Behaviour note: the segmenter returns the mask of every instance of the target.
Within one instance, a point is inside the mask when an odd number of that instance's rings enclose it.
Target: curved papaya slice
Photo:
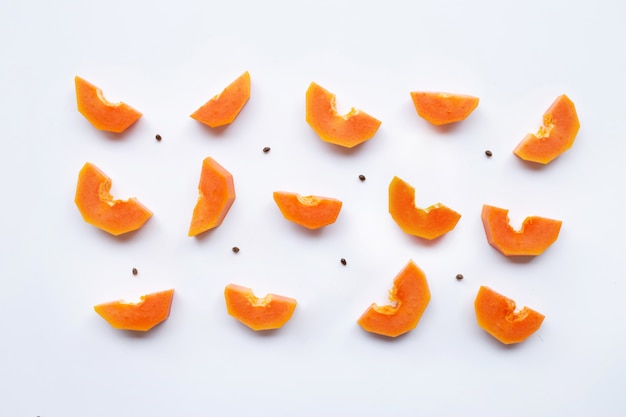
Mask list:
[[[394,220],[405,233],[429,240],[433,240],[454,229],[459,220],[461,215],[455,211],[440,203],[428,207],[424,209],[416,207],[415,200],[415,188],[395,175],[389,186],[389,212]]]
[[[545,317],[544,315],[532,309],[525,307],[516,312],[516,304],[513,300],[502,295],[485,286],[481,286],[474,302],[476,317],[479,326],[492,336],[504,344],[509,344],[520,343],[524,341],[539,329]]]
[[[213,128],[229,124],[234,121],[247,102],[250,96],[250,87],[251,85],[249,72],[246,71],[230,84],[219,94],[215,96],[195,111],[190,117]]]
[[[441,125],[458,122],[467,118],[475,109],[479,103],[479,98],[474,96],[449,93],[416,91],[410,93],[413,103],[418,115],[434,125]]]
[[[197,202],[194,208],[190,227],[188,232],[188,236],[195,236],[206,231],[217,227],[221,225],[236,197],[234,186],[233,175],[209,156],[203,160],[202,170],[198,187],[199,194]]]
[[[415,328],[428,305],[431,297],[425,274],[411,259],[395,278],[393,287],[389,292],[390,305],[379,306],[374,303],[368,308],[358,320],[358,324],[366,331],[377,334],[390,337],[396,337],[408,332]]]
[[[224,293],[228,314],[235,318],[250,328],[256,331],[277,329],[283,326],[292,316],[296,307],[297,303],[296,299],[274,294],[269,294],[262,298],[256,297],[251,289],[234,284],[230,284],[226,286]]]
[[[381,123],[379,120],[359,110],[353,108],[345,115],[338,115],[336,108],[336,96],[312,81],[306,93],[306,121],[323,141],[348,148],[356,146],[372,138],[377,131]]]
[[[317,196],[303,196],[296,193],[281,191],[274,191],[273,197],[283,216],[288,220],[309,229],[317,229],[326,226],[335,222],[339,214],[342,207],[342,201],[334,198]]]
[[[142,113],[123,102],[117,103],[112,103],[106,100],[100,88],[77,76],[75,76],[75,83],[76,95],[78,110],[93,126],[100,130],[118,133],[123,132],[138,120],[142,115]]]
[[[110,324],[113,328],[124,330],[143,331],[147,331],[164,321],[169,317],[172,299],[174,293],[174,289],[170,289],[141,296],[140,301],[136,303],[121,300],[104,303],[94,306],[94,310]]]
[[[580,124],[574,104],[565,94],[557,97],[553,103],[548,109],[543,116],[543,126],[541,126],[536,134],[528,134],[517,146],[514,150],[515,155],[524,160],[544,164],[548,163],[572,147],[580,127]]]
[[[542,253],[557,240],[562,223],[562,221],[536,216],[529,216],[523,221],[521,229],[517,232],[509,223],[508,210],[484,204],[482,210],[481,217],[488,242],[495,248],[506,256],[536,256]]]
[[[135,198],[124,200],[115,200],[110,193],[112,182],[109,177],[92,163],[87,162],[80,171],[75,196],[75,202],[81,215],[87,223],[116,236],[141,228],[153,214]]]

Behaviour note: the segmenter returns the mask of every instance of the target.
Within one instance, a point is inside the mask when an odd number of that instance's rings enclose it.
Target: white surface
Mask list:
[[[25,417],[112,416],[300,415],[401,415],[616,416],[626,414],[622,391],[626,360],[623,197],[626,73],[624,51],[626,4],[618,1],[430,2],[307,1],[223,2],[33,2],[10,0],[0,6],[2,149],[0,153],[0,183],[3,194],[0,250],[0,415]],[[78,171],[86,160],[95,163],[112,178],[115,197],[136,196],[155,213],[143,229],[128,238],[114,238],[84,223],[72,201]],[[411,257],[427,273],[433,298],[416,330],[396,340],[384,340],[363,332],[355,321],[372,301],[383,302],[394,277]],[[544,254],[526,263],[506,259],[487,244],[479,217],[483,202],[510,208],[514,223],[531,213],[564,220],[559,240]],[[377,136],[349,153],[321,142],[304,121],[304,91],[313,80],[337,94],[340,110],[355,106],[384,121]],[[535,168],[518,161],[511,150],[526,133],[537,130],[546,107],[562,92],[576,103],[582,126],[574,147],[547,167]],[[472,303],[479,286],[485,284],[547,315],[543,327],[525,343],[507,349],[476,326]],[[455,231],[428,245],[403,234],[387,213],[387,185],[395,174],[416,186],[418,204],[444,203],[464,215]],[[230,282],[298,298],[295,316],[283,329],[268,335],[253,333],[226,314],[221,291]],[[221,227],[199,239],[186,237],[202,160],[211,155],[234,174],[238,198]],[[172,287],[176,289],[170,319],[151,332],[138,336],[114,330],[92,310],[94,304]],[[77,74],[101,87],[110,101],[123,100],[143,112],[144,117],[121,138],[95,130],[76,110],[73,79]],[[337,223],[318,233],[306,233],[282,218],[270,195],[277,189],[342,198],[345,204]],[[408,93],[422,88],[479,95],[480,106],[465,122],[449,129],[435,129],[416,116]],[[188,116],[246,69],[252,76],[252,97],[234,124],[216,134]]]

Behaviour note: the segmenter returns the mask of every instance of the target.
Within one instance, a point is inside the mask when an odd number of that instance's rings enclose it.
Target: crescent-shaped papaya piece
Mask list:
[[[433,240],[454,229],[462,215],[440,203],[435,204],[426,208],[422,208],[416,207],[415,198],[415,188],[395,175],[389,186],[389,212],[394,220],[405,233],[429,240]]]
[[[434,125],[441,125],[458,122],[464,120],[475,110],[479,103],[479,98],[474,96],[451,93],[419,91],[415,91],[410,93],[413,103],[418,115]]]
[[[389,299],[392,304],[380,306],[374,303],[366,310],[358,320],[358,324],[366,331],[377,334],[390,337],[397,337],[412,330],[416,327],[429,303],[431,297],[426,277],[424,273],[411,259],[395,278],[393,286],[389,293]]]
[[[308,88],[306,94],[306,121],[323,141],[348,148],[354,147],[372,138],[377,131],[381,123],[379,120],[357,109],[353,108],[345,115],[339,115],[336,108],[336,96],[316,83],[312,82]]]
[[[217,227],[221,225],[236,197],[233,178],[232,174],[211,157],[207,157],[203,161],[198,190],[198,199],[194,208],[188,236],[195,236],[206,231]]]
[[[547,164],[572,147],[579,130],[580,124],[574,104],[565,94],[557,97],[553,103],[543,115],[543,126],[541,126],[536,134],[528,134],[517,146],[514,150],[514,154],[524,160],[543,164]]]
[[[190,117],[213,128],[230,124],[234,121],[249,99],[251,86],[250,75],[247,70],[230,84],[219,94],[215,96],[195,111]]]
[[[297,305],[297,301],[292,298],[274,294],[269,294],[262,298],[256,297],[251,289],[241,286],[233,284],[226,285],[224,293],[228,314],[255,331],[278,329],[291,319]]]
[[[503,254],[507,256],[536,256],[542,253],[557,240],[562,223],[562,221],[537,216],[532,216],[526,217],[522,224],[521,229],[516,232],[510,224],[510,220],[508,216],[509,210],[484,204],[482,210],[481,217],[488,242],[495,248]]]
[[[331,197],[313,196],[312,195],[304,196],[296,193],[283,191],[274,191],[273,197],[284,218],[301,226],[311,229],[317,229],[331,224],[335,222],[339,214],[342,207],[342,201]]]
[[[164,321],[169,317],[172,299],[173,299],[174,289],[170,289],[141,296],[139,302],[129,302],[121,300],[103,303],[94,306],[94,310],[110,324],[113,328],[124,330],[143,331],[147,331]]]
[[[520,310],[516,310],[516,304],[513,300],[498,293],[486,286],[481,286],[475,300],[474,304],[477,321],[479,326],[492,336],[504,344],[511,344],[520,343],[524,341],[539,329],[545,317],[544,315],[532,309],[525,307]]]
[[[152,216],[152,212],[143,205],[135,198],[124,200],[116,200],[110,193],[112,181],[108,176],[92,163],[88,162],[80,169],[75,196],[75,203],[79,211],[86,222],[113,235],[119,235],[136,230],[142,227],[148,219]]]
[[[137,121],[143,114],[124,102],[112,103],[106,100],[100,88],[99,88],[78,76],[75,76],[75,85],[78,110],[93,126],[100,130],[118,133],[123,132]]]

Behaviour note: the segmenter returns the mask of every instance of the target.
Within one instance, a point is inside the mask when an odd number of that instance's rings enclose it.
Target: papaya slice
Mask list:
[[[359,110],[352,108],[346,115],[338,115],[336,108],[336,96],[316,83],[312,82],[308,88],[306,94],[306,121],[323,141],[348,148],[352,148],[372,138],[375,134],[381,124],[379,120]]]
[[[514,150],[514,154],[523,160],[534,162],[542,164],[547,164],[572,147],[579,130],[580,124],[574,104],[566,95],[559,95],[543,115],[543,126],[541,126],[536,134],[528,134],[517,146]]]
[[[413,103],[418,115],[434,125],[438,126],[458,122],[464,120],[475,110],[479,103],[479,98],[474,96],[451,93],[418,91],[410,92]]]
[[[103,303],[94,306],[94,310],[114,328],[123,330],[142,331],[147,331],[164,321],[169,317],[172,299],[173,299],[174,289],[162,291],[141,296],[140,301],[135,303],[121,300]]]
[[[524,341],[539,329],[545,317],[544,315],[532,309],[525,307],[520,310],[516,310],[516,305],[515,301],[496,292],[490,288],[485,286],[481,286],[475,299],[474,305],[477,321],[479,326],[492,336],[504,344],[511,344],[520,343]]]
[[[75,86],[78,111],[96,128],[100,130],[117,133],[123,132],[137,121],[143,114],[124,102],[112,103],[106,100],[101,89],[90,83],[79,76],[75,76]]]
[[[248,71],[246,71],[230,84],[219,94],[215,96],[195,111],[190,117],[213,128],[230,124],[234,121],[249,99],[251,86],[250,75]]]
[[[374,303],[366,310],[358,320],[358,324],[366,331],[377,334],[394,338],[410,331],[416,327],[429,303],[431,297],[430,292],[425,274],[411,259],[395,278],[393,286],[389,293],[391,304],[380,306]]]
[[[228,314],[255,331],[278,329],[291,319],[297,305],[297,301],[292,298],[274,294],[269,294],[262,298],[256,297],[251,289],[234,284],[230,284],[226,286],[224,293]]]
[[[495,248],[506,256],[536,256],[542,253],[557,240],[562,223],[562,221],[537,216],[530,216],[525,218],[519,231],[514,230],[510,223],[508,215],[509,210],[484,204],[482,210],[481,217],[488,242]]]
[[[199,192],[198,199],[194,208],[188,236],[196,236],[206,231],[217,227],[221,225],[236,197],[234,186],[234,182],[232,174],[210,157],[206,157],[203,161],[198,190]]]
[[[274,191],[273,197],[284,218],[301,226],[311,229],[317,229],[331,224],[335,222],[339,214],[342,207],[342,201],[331,197],[313,196],[303,196],[297,193],[282,191]]]
[[[420,208],[416,206],[415,199],[415,188],[395,175],[389,186],[389,212],[394,220],[405,233],[429,240],[435,239],[454,229],[462,215],[440,203],[435,204],[425,208]]]
[[[135,198],[124,200],[117,200],[109,193],[113,182],[108,176],[92,163],[88,162],[80,169],[75,196],[75,203],[84,220],[88,223],[115,236],[136,230],[142,227],[153,214]]]

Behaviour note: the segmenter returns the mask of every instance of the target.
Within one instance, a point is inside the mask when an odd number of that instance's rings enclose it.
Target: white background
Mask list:
[[[626,60],[624,54],[626,3],[618,1],[414,1],[242,1],[7,1],[0,4],[0,114],[2,119],[0,248],[0,415],[9,417],[275,415],[401,415],[616,416],[626,414],[623,390],[626,361],[623,189],[626,124]],[[135,196],[155,213],[142,230],[117,239],[83,222],[73,202],[78,170],[89,160],[111,176],[115,198]],[[412,258],[427,274],[433,298],[416,330],[393,341],[366,334],[355,322],[371,302],[383,303],[394,277]],[[375,138],[349,152],[320,141],[304,120],[304,94],[311,80],[336,93],[340,110],[358,107],[383,121]],[[530,214],[562,219],[563,227],[558,241],[541,256],[526,261],[507,259],[487,244],[479,215],[483,203],[509,208],[514,225]],[[472,302],[480,285],[486,285],[547,315],[542,328],[523,344],[506,348],[477,327]],[[520,139],[540,126],[542,114],[557,96],[566,93],[576,104],[582,126],[573,148],[546,167],[524,163],[511,153]],[[387,213],[387,186],[395,174],[416,186],[418,206],[441,202],[463,214],[456,229],[430,244],[403,234]],[[202,160],[211,155],[234,175],[237,198],[222,226],[200,238],[187,238]],[[230,282],[251,287],[260,295],[271,292],[294,297],[299,303],[291,322],[271,334],[256,334],[226,314],[222,288]],[[175,287],[176,291],[169,320],[146,334],[136,335],[113,329],[93,311],[93,304]],[[96,131],[76,110],[73,79],[76,74],[99,86],[110,101],[124,101],[143,112],[141,120],[121,136]],[[336,224],[310,234],[283,219],[273,201],[271,191],[280,190],[342,198],[345,204]],[[449,91],[479,96],[481,104],[467,120],[451,128],[434,128],[416,115],[408,92],[415,90]],[[252,96],[234,124],[214,132],[188,116],[246,69],[252,76]]]

